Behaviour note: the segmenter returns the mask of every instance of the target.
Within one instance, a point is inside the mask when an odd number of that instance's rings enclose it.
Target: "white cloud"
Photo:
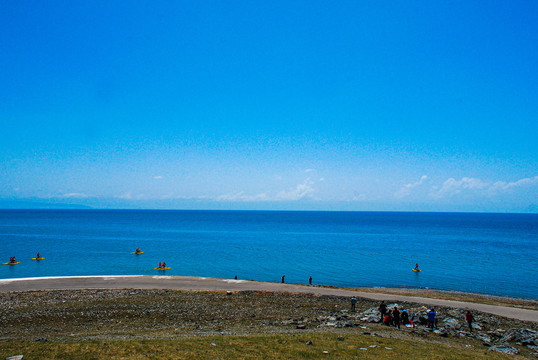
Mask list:
[[[69,198],[80,199],[89,198],[90,196],[86,194],[82,193],[66,193],[68,194],[64,194],[60,197],[65,198]]]
[[[314,172],[316,170],[312,169],[306,169],[305,172],[306,173]]]
[[[526,178],[513,182],[508,182],[500,181],[496,182],[491,186],[490,190],[494,191],[497,190],[508,190],[514,188],[526,186],[531,186],[537,184],[538,184],[538,176],[536,176],[532,178]]]
[[[265,193],[261,193],[253,195],[248,195],[241,191],[241,192],[230,194],[224,194],[217,197],[213,200],[223,202],[227,201],[232,202],[260,202],[295,201],[300,200],[307,197],[311,197],[315,190],[313,187],[313,183],[308,177],[303,183],[299,184],[294,188],[286,191],[280,191],[275,195],[271,196]]]
[[[429,195],[433,198],[439,199],[445,197],[451,197],[459,194],[465,192],[483,193],[489,195],[493,195],[518,188],[528,187],[538,185],[538,176],[534,177],[521,179],[513,182],[498,181],[493,183],[484,181],[478,178],[473,178],[463,177],[460,181],[453,178],[447,179],[442,185],[441,187],[437,187],[433,186]]]
[[[265,193],[261,193],[256,195],[245,195],[243,191],[235,194],[227,194],[221,195],[214,199],[217,201],[246,202],[266,201],[270,200]]]
[[[303,183],[296,186],[295,188],[288,191],[282,191],[277,194],[277,200],[294,201],[302,199],[306,197],[310,197],[315,191],[312,185],[315,184],[308,177]]]
[[[122,195],[116,196],[115,197],[116,199],[129,200],[153,200],[153,198],[151,198],[145,195],[146,194],[142,194],[132,195],[134,194],[130,191]]]
[[[399,190],[393,195],[397,198],[402,198],[410,195],[413,188],[415,188],[423,184],[427,177],[426,175],[423,175],[420,179],[419,181],[412,183],[406,184]]]
[[[450,197],[458,194],[462,192],[462,190],[481,190],[488,187],[490,184],[481,180],[482,179],[465,177],[460,180],[457,180],[453,178],[450,178],[445,181],[439,189],[432,188],[430,195],[431,197],[436,198]]]

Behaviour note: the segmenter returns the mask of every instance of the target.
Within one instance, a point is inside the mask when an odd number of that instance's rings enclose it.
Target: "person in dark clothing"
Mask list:
[[[409,323],[409,315],[405,308],[403,309],[400,316],[402,325],[403,324],[406,325]]]
[[[473,316],[470,312],[471,311],[467,311],[466,315],[466,319],[469,327],[470,332],[472,332],[472,322],[474,321],[474,317]]]
[[[357,300],[355,296],[354,296],[352,297],[351,298],[351,311],[355,311],[355,308]]]
[[[382,301],[378,309],[379,310],[381,314],[381,318],[379,322],[384,322],[386,313],[387,311],[386,304]]]
[[[393,310],[392,312],[393,320],[394,327],[397,327],[399,330],[400,328],[400,313],[396,306]]]
[[[309,280],[309,285],[312,285],[312,278],[310,275]]]
[[[285,276],[284,274],[281,278],[281,283],[285,283]]]

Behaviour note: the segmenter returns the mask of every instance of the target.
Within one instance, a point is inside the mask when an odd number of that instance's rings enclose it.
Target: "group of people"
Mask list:
[[[16,258],[15,256],[11,256],[9,262],[12,263],[16,263],[17,261],[16,262]],[[38,251],[36,258],[36,259],[40,259],[40,254]]]
[[[410,315],[406,309],[402,309],[401,311],[395,306],[392,310],[387,308],[386,304],[382,301],[379,307],[379,310],[381,314],[381,318],[379,322],[381,322],[388,326],[393,326],[399,328],[401,324],[407,326],[416,327],[416,322],[415,315]],[[418,319],[418,323],[432,329],[432,330],[436,328],[437,320],[437,316],[435,311],[433,308],[427,310],[427,317],[420,316]]]
[[[399,329],[401,324],[406,325],[404,326],[410,325],[411,327],[415,327],[413,320],[413,318],[409,316],[409,314],[405,308],[400,311],[396,306],[392,309],[387,309],[387,307],[383,300],[379,306],[379,310],[381,314],[380,322],[381,322],[388,326],[393,326]]]
[[[161,268],[165,268],[166,267],[166,263],[164,262],[160,263],[162,262],[159,262],[159,266],[157,267]]]
[[[382,301],[378,309],[381,314],[381,318],[379,322],[383,323],[388,326],[393,326],[400,329],[400,324],[409,325],[414,328],[416,326],[415,319],[415,315],[411,316],[406,309],[399,310],[396,306],[391,310],[387,308],[386,304]],[[418,323],[427,327],[433,330],[437,327],[437,315],[434,308],[426,310],[427,316],[418,316]],[[466,320],[468,324],[470,332],[472,332],[472,324],[475,320],[470,311],[467,311],[466,316]],[[355,309],[356,297],[351,297],[351,307],[353,311]]]
[[[285,283],[285,275],[282,275],[281,278],[281,283]],[[309,285],[312,285],[312,276],[309,276],[308,283],[309,281]]]

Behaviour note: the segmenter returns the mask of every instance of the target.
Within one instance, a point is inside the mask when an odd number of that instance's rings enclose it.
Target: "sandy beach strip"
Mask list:
[[[439,306],[472,310],[524,321],[538,322],[538,311],[534,310],[469,302],[448,300],[406,295],[363,292],[355,290],[351,290],[292,284],[273,283],[244,280],[210,278],[200,277],[167,276],[110,276],[84,276],[33,278],[0,279],[0,292],[50,290],[89,289],[163,289],[205,291],[261,291],[303,293],[318,295],[341,296],[355,296],[372,300],[392,302],[405,302],[423,304],[429,306]]]

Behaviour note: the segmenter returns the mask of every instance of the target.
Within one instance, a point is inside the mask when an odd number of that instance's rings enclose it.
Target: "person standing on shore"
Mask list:
[[[393,320],[394,327],[397,327],[399,330],[400,328],[400,313],[396,306],[395,306],[392,312]]]
[[[428,327],[430,327],[433,331],[435,328],[436,314],[433,308],[432,308],[428,314]]]
[[[472,322],[474,321],[474,317],[473,316],[470,312],[471,311],[467,311],[466,315],[466,319],[469,327],[470,332],[472,332]]]
[[[351,299],[351,311],[353,311],[354,313],[355,310],[357,299],[355,296],[352,296]]]
[[[382,301],[378,309],[379,310],[381,314],[381,318],[379,322],[384,322],[384,320],[386,312],[387,309],[385,304],[384,301]]]
[[[309,285],[312,285],[312,278],[310,275],[309,280]]]
[[[285,283],[285,275],[282,275],[281,279],[281,283]]]

